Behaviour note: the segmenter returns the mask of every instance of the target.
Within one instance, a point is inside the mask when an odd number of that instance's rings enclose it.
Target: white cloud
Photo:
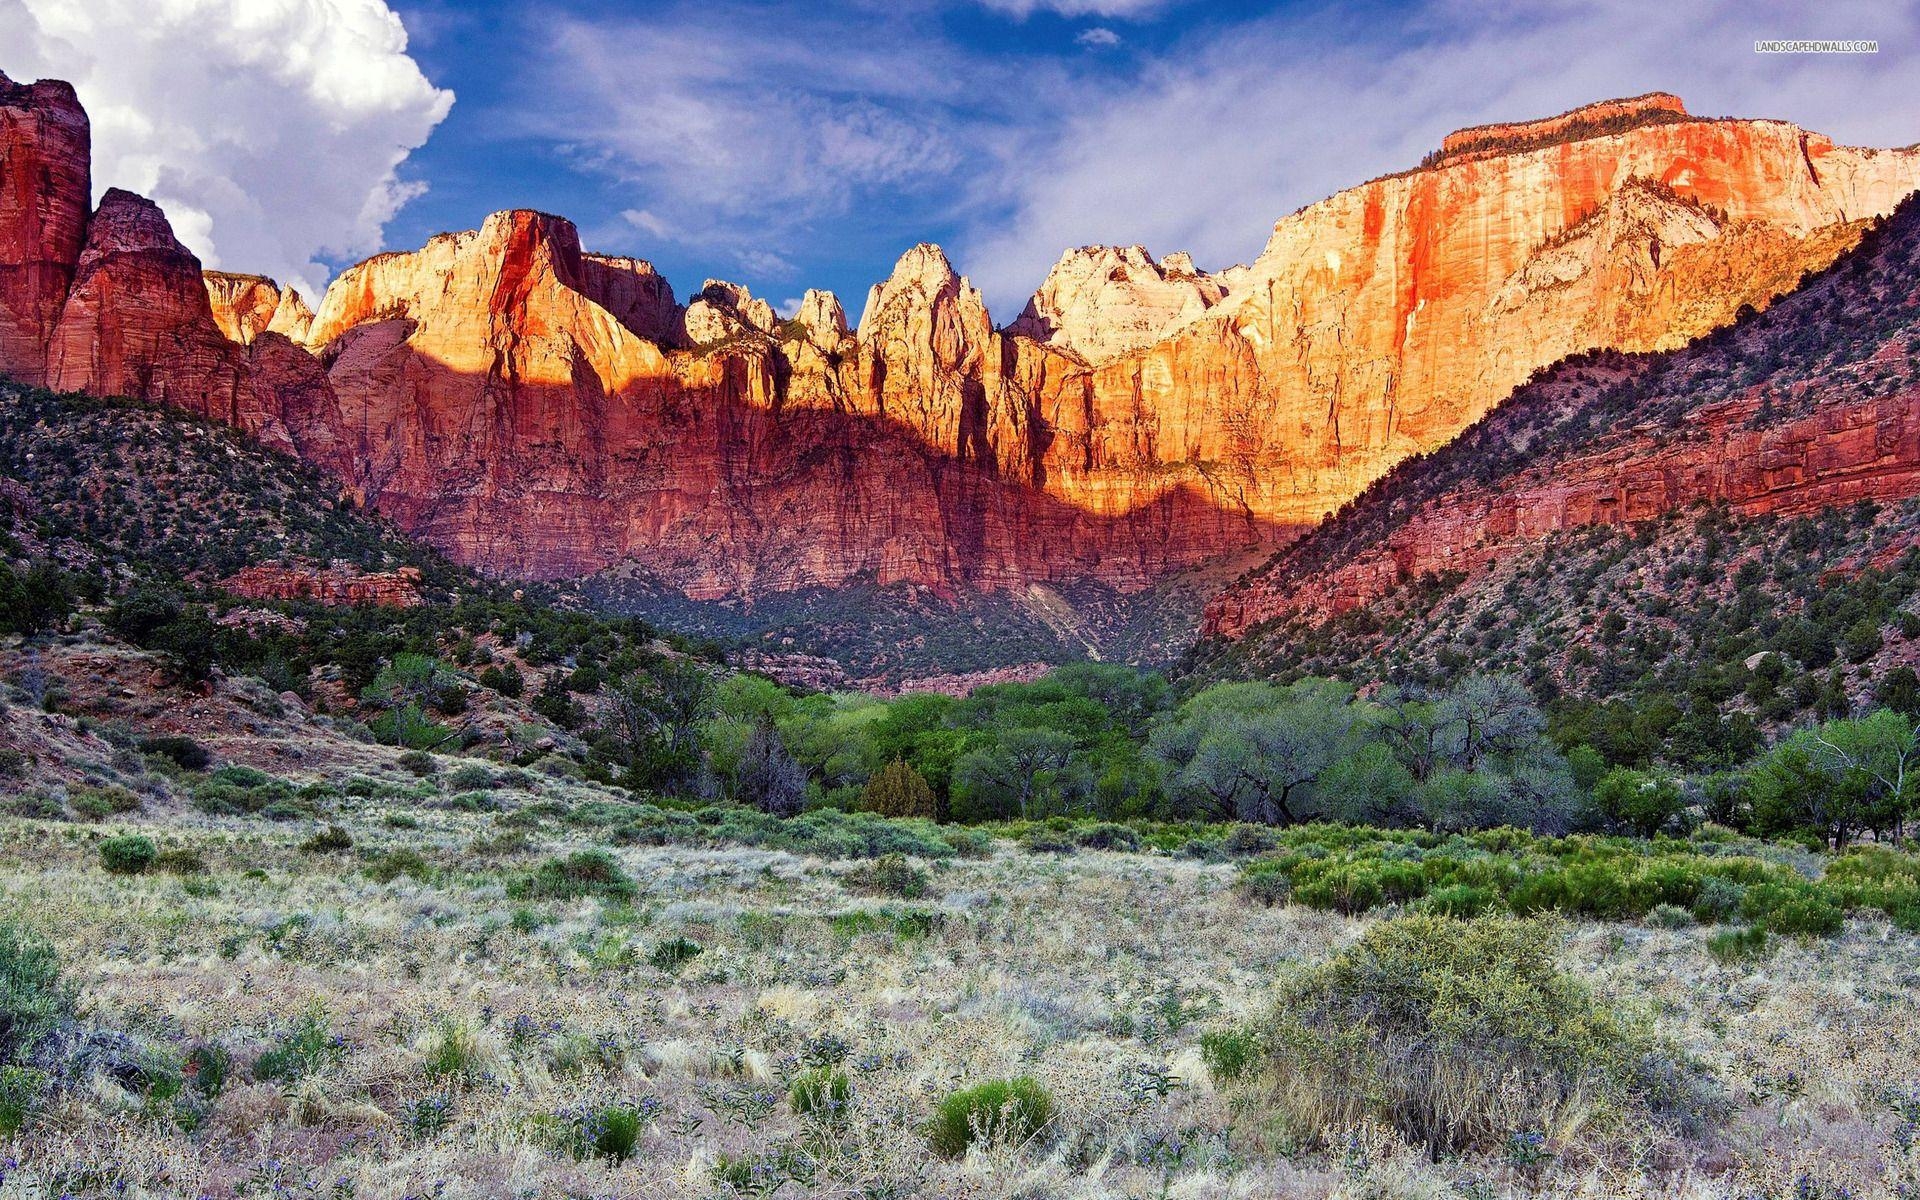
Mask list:
[[[1037,12],[1044,11],[1067,17],[1093,16],[1109,18],[1136,19],[1147,17],[1168,6],[1169,0],[978,0],[987,7],[1023,19]]]
[[[1092,27],[1081,32],[1075,39],[1077,44],[1091,48],[1109,48],[1119,45],[1122,39],[1115,31],[1104,27]]]
[[[1079,96],[1038,155],[1009,161],[1006,173],[991,180],[953,257],[982,287],[997,314],[1018,306],[1066,245],[1143,242],[1156,253],[1189,249],[1203,267],[1216,268],[1257,255],[1276,217],[1380,173],[1414,165],[1454,127],[1547,115],[1590,101],[1658,89],[1678,92],[1697,114],[1784,118],[1859,145],[1906,145],[1920,138],[1920,94],[1913,91],[1911,60],[1897,51],[1920,38],[1920,10],[1864,0],[1836,0],[1823,6],[1816,25],[1833,33],[1807,34],[1804,6],[1785,0],[1680,5],[1622,0],[1509,0],[1495,7],[1468,0],[1428,0],[1390,21],[1276,18],[1210,32],[1172,47],[1135,80]],[[1755,38],[1813,37],[1879,38],[1883,52],[1868,56],[1760,56],[1751,51]]]
[[[0,68],[17,78],[58,77],[73,81],[93,121],[95,195],[114,185],[149,195],[163,206],[181,239],[210,266],[269,274],[312,292],[329,274],[322,257],[354,257],[380,249],[383,225],[425,185],[400,180],[396,169],[446,115],[454,96],[430,83],[406,52],[407,35],[397,15],[379,0],[0,0]]]

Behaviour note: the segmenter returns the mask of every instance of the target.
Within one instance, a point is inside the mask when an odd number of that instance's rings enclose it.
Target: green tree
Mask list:
[[[1329,680],[1307,679],[1283,688],[1261,683],[1218,684],[1195,695],[1154,732],[1152,748],[1167,768],[1170,794],[1181,808],[1214,816],[1263,823],[1291,824],[1323,814],[1315,787],[1331,768],[1361,747],[1367,737],[1364,708],[1355,703],[1351,687]]]
[[[871,777],[861,793],[860,809],[891,817],[912,817],[936,819],[940,816],[937,800],[931,787],[923,776],[902,758],[896,758]]]
[[[1901,840],[1920,793],[1920,743],[1912,720],[1890,709],[1880,709],[1862,718],[1841,718],[1795,732],[1759,762],[1748,778],[1756,831],[1773,835],[1797,829],[1815,829],[1842,846],[1868,829]]]
[[[1047,816],[1066,812],[1085,791],[1085,769],[1077,758],[1074,738],[1053,729],[1013,728],[1000,731],[988,743],[965,752],[954,765],[952,810],[957,819],[969,821]]]
[[[701,733],[712,710],[713,683],[707,670],[685,659],[666,659],[650,671],[629,674],[601,686],[605,712],[602,729],[622,761],[627,786],[683,795],[697,794],[702,782]]]
[[[1633,768],[1617,767],[1608,772],[1594,786],[1593,793],[1596,806],[1608,821],[1644,837],[1652,837],[1683,810],[1685,802],[1678,784],[1669,777],[1650,774]]]

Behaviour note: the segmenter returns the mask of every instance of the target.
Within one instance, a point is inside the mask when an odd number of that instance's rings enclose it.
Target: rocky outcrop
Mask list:
[[[1071,354],[1095,366],[1155,344],[1208,311],[1224,298],[1228,289],[1222,280],[1196,270],[1189,255],[1178,253],[1156,262],[1142,246],[1095,246],[1066,251],[1008,331]]]
[[[295,289],[282,287],[274,281],[262,276],[205,270],[203,274],[215,323],[227,339],[246,345],[263,332],[278,333],[295,343],[304,344],[310,334],[313,314],[304,297]]]
[[[53,79],[21,86],[0,73],[0,370],[32,385],[45,384],[47,348],[65,302],[85,239],[90,205],[90,125],[71,85]]]
[[[1655,92],[1629,98],[1593,102],[1553,117],[1520,122],[1488,124],[1456,131],[1444,138],[1440,152],[1428,163],[1507,154],[1552,143],[1599,136],[1649,124],[1676,122],[1691,119],[1681,99],[1671,93]]]
[[[1912,200],[1852,258],[1765,315],[1667,356],[1604,356],[1571,361],[1522,391],[1488,419],[1437,455],[1399,469],[1344,513],[1209,602],[1204,636],[1236,640],[1266,622],[1295,617],[1319,620],[1363,607],[1416,580],[1446,576],[1469,579],[1562,529],[1644,522],[1696,505],[1723,505],[1736,514],[1792,516],[1865,500],[1887,502],[1920,496],[1920,372],[1910,348],[1920,324],[1920,200]]]
[[[86,242],[76,267],[73,283],[48,349],[48,383],[56,390],[127,396],[180,407],[237,423],[246,387],[243,354],[219,334],[197,259],[177,241],[162,211],[151,201],[120,189],[110,189],[88,222]]]
[[[255,564],[222,581],[220,587],[234,595],[254,600],[311,600],[322,604],[343,606],[364,605],[407,608],[423,603],[419,588],[420,570],[404,566],[393,572],[362,572],[347,564],[335,563],[324,568],[298,564]]]

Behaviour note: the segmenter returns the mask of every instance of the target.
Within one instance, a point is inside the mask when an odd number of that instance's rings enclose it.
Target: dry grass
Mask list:
[[[175,815],[139,823],[164,844],[197,848],[212,869],[196,883],[170,876],[112,877],[99,868],[94,841],[110,829],[11,819],[0,824],[0,909],[56,942],[89,1022],[184,1052],[211,1041],[233,1053],[233,1078],[192,1133],[102,1074],[66,1090],[12,1146],[0,1196],[123,1195],[405,1197],[709,1196],[754,1189],[833,1197],[1714,1196],[1878,1196],[1920,1182],[1920,1165],[1892,1099],[1920,1084],[1920,943],[1879,924],[1854,924],[1841,939],[1789,945],[1761,964],[1724,968],[1707,955],[1703,933],[1588,924],[1575,931],[1565,961],[1607,995],[1636,1006],[1720,1072],[1741,1110],[1722,1135],[1691,1142],[1649,1134],[1625,1143],[1554,1139],[1543,1162],[1498,1158],[1434,1163],[1378,1127],[1327,1129],[1313,1144],[1276,1144],[1211,1086],[1196,1049],[1205,1028],[1261,1010],[1278,968],[1317,959],[1358,932],[1361,922],[1295,908],[1265,909],[1234,898],[1231,869],[1137,855],[1028,856],[1006,848],[994,860],[933,865],[932,932],[907,921],[845,919],[908,906],[862,896],[841,884],[845,866],[764,851],[616,850],[640,890],[632,906],[510,900],[507,882],[546,855],[583,848],[556,822],[537,829],[526,853],[475,855],[465,848],[497,829],[494,816],[423,809],[418,830],[387,828],[379,804],[353,801],[337,818],[357,842],[344,856],[297,849],[314,828]],[[1028,1143],[987,1145],[952,1163],[930,1154],[919,1128],[940,1098],[960,1085],[1027,1074],[1056,1101],[1054,1122]],[[256,1081],[250,1066],[310,1009],[342,1040],[338,1060],[296,1080]],[[655,1110],[626,1161],[568,1153],[563,1135],[581,1108],[615,1103]],[[847,1116],[808,1122],[788,1110],[787,1081],[810,1065],[839,1058],[853,1084]],[[415,847],[440,868],[434,882],[375,883],[358,868],[371,854]],[[654,948],[681,937],[703,951],[677,967],[655,967]]]

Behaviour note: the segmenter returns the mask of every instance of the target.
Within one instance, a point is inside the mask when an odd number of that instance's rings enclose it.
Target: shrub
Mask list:
[[[455,791],[468,791],[490,789],[495,787],[498,781],[492,770],[479,764],[467,763],[456,768],[447,775],[447,785]]]
[[[676,937],[658,943],[648,956],[650,964],[661,971],[676,972],[704,952],[704,947],[697,942],[683,937]]]
[[[600,1157],[619,1163],[634,1155],[641,1133],[665,1107],[657,1097],[646,1096],[636,1102],[590,1105],[568,1109],[552,1116],[536,1118],[536,1126],[544,1140],[555,1149],[581,1159]]]
[[[860,892],[906,899],[921,899],[931,893],[930,878],[926,872],[914,866],[902,854],[888,854],[850,869],[842,878],[843,885]]]
[[[1272,1015],[1253,1031],[1261,1046],[1262,1069],[1251,1081],[1290,1129],[1306,1132],[1352,1127],[1369,1118],[1388,1124],[1435,1155],[1496,1146],[1525,1129],[1555,1128],[1573,1109],[1592,1108],[1619,1121],[1649,1115],[1686,1115],[1701,1103],[1692,1068],[1555,967],[1553,925],[1496,914],[1467,920],[1421,914],[1381,923],[1329,960],[1286,979]]]
[[[451,1126],[455,1113],[454,1098],[450,1095],[432,1095],[415,1099],[403,1105],[398,1115],[398,1123],[415,1141],[425,1141],[437,1136]]]
[[[851,1085],[846,1072],[829,1066],[821,1066],[806,1071],[795,1078],[789,1089],[789,1102],[796,1115],[836,1120],[845,1114],[851,1102]]]
[[[132,875],[144,873],[157,857],[158,851],[153,841],[144,835],[128,834],[107,839],[99,845],[99,856],[103,867],[110,873]]]
[[[1647,923],[1656,928],[1675,930],[1689,927],[1695,923],[1694,914],[1686,908],[1672,904],[1662,903],[1649,910],[1646,919]]]
[[[1245,1030],[1225,1029],[1203,1033],[1200,1046],[1202,1059],[1216,1083],[1229,1083],[1241,1078],[1256,1064],[1261,1046],[1255,1036]]]
[[[471,1028],[460,1022],[449,1020],[443,1022],[427,1051],[424,1069],[428,1076],[470,1078],[476,1074],[480,1056],[479,1044]]]
[[[950,1093],[936,1108],[929,1123],[927,1136],[932,1150],[944,1158],[960,1158],[976,1140],[1021,1142],[1033,1137],[1051,1121],[1054,1109],[1052,1098],[1035,1079],[1024,1077],[991,1081]]]
[[[160,852],[152,864],[153,868],[173,875],[188,876],[204,874],[208,867],[203,857],[196,851],[186,848],[172,848]]]
[[[354,844],[351,835],[339,825],[330,824],[302,842],[300,848],[304,851],[315,853],[335,853],[350,850]]]
[[[437,773],[438,766],[434,756],[422,749],[413,749],[401,754],[397,760],[398,765],[417,777],[428,777]]]
[[[216,1043],[203,1043],[189,1052],[186,1058],[185,1071],[192,1081],[194,1088],[204,1096],[211,1098],[220,1095],[231,1072],[232,1056],[226,1048]]]
[[[1270,907],[1288,902],[1292,892],[1292,876],[1283,863],[1268,861],[1250,864],[1243,869],[1235,888],[1242,896]]]
[[[419,852],[410,848],[401,848],[389,851],[370,862],[364,869],[368,877],[379,883],[389,883],[404,875],[421,883],[429,882],[433,876],[433,867]]]
[[[593,897],[616,902],[630,901],[638,892],[637,886],[608,851],[596,850],[579,851],[565,858],[550,858],[511,889],[518,898],[570,900]]]
[[[859,807],[863,810],[890,817],[911,817],[939,819],[938,799],[924,776],[901,758],[896,758],[869,779],[860,796]]]
[[[138,743],[139,750],[145,754],[166,759],[184,769],[192,771],[203,771],[211,764],[211,755],[208,749],[191,737],[180,735],[157,735],[143,738]]]
[[[84,787],[74,788],[70,795],[70,804],[77,816],[89,820],[103,820],[112,816],[138,812],[143,806],[140,798],[124,788],[116,786]]]
[[[1137,832],[1126,826],[1109,822],[1100,822],[1075,830],[1073,838],[1076,844],[1084,848],[1110,850],[1136,851],[1140,849],[1142,842]]]
[[[315,1007],[306,1013],[283,1032],[276,1044],[260,1055],[253,1068],[254,1078],[264,1081],[292,1082],[337,1064],[344,1058],[345,1042],[332,1033],[323,1011]]]

